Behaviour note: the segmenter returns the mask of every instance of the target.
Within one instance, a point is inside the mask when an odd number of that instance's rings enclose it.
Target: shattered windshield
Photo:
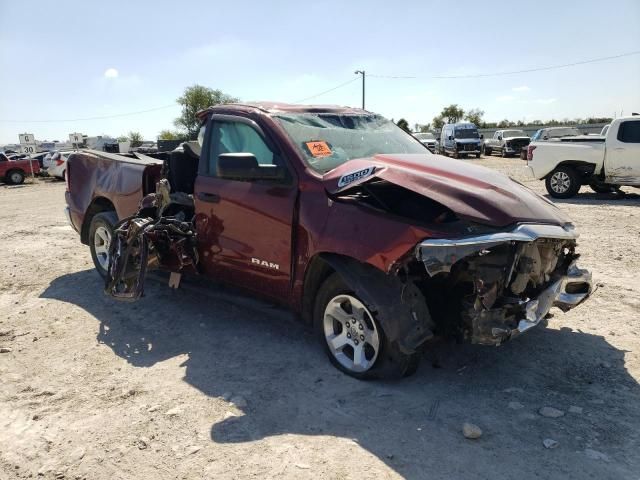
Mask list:
[[[318,114],[306,113],[304,114],[280,114],[275,117],[301,152],[308,165],[317,172],[325,173],[352,159],[368,157],[378,154],[431,154],[424,145],[382,116],[373,114]]]

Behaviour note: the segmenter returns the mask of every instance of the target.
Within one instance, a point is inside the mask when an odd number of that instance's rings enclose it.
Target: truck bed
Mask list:
[[[143,154],[134,154],[130,156],[121,155],[92,150],[83,150],[73,154],[69,157],[67,169],[68,187],[66,195],[70,219],[76,230],[82,233],[85,216],[95,203],[110,204],[116,212],[119,219],[132,215],[137,211],[140,200],[147,194],[154,191],[156,182],[160,179],[163,161]]]

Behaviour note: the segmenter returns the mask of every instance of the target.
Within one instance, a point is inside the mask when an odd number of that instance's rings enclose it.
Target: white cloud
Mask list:
[[[118,70],[114,68],[108,68],[104,73],[104,77],[107,78],[118,78],[119,74]]]
[[[549,104],[553,103],[557,101],[557,98],[547,98],[545,99],[538,99],[537,98],[536,103],[543,104]]]
[[[509,95],[505,95],[503,96],[497,97],[497,99],[495,100],[502,102],[507,102],[515,100],[516,97]]]
[[[522,86],[514,87],[511,89],[515,92],[526,92],[530,91],[530,88],[528,86],[524,85]]]

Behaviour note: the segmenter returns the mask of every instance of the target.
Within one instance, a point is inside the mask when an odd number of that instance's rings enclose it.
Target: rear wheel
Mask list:
[[[16,185],[21,184],[23,183],[25,179],[25,175],[22,171],[18,170],[12,170],[12,171],[8,173],[7,178],[9,182],[10,183]]]
[[[508,155],[504,147],[501,150],[501,157],[503,158],[507,158],[508,156]]]
[[[91,254],[96,270],[101,277],[106,278],[109,264],[109,250],[111,242],[113,238],[113,226],[117,223],[118,219],[115,212],[112,211],[108,212],[102,212],[97,214],[92,218],[89,230],[89,243]]]
[[[378,314],[370,309],[337,274],[333,274],[324,283],[318,291],[314,313],[314,323],[317,331],[332,364],[344,373],[359,379],[372,379],[376,378],[395,379],[415,373],[419,362],[419,353],[408,355],[401,352],[396,344],[387,339],[378,319]]]
[[[545,178],[545,185],[548,192],[553,198],[569,198],[575,196],[579,191],[581,184],[577,174],[573,168],[566,166],[560,166]]]

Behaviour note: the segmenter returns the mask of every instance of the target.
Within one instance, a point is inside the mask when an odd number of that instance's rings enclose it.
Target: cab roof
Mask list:
[[[239,103],[223,104],[212,106],[197,113],[198,118],[202,119],[211,113],[218,111],[225,111],[234,110],[245,113],[258,110],[269,114],[286,113],[296,114],[313,113],[325,113],[336,114],[359,115],[370,114],[372,113],[362,109],[345,106],[333,105],[312,105],[292,104],[280,102],[263,101],[265,102],[255,102]]]

